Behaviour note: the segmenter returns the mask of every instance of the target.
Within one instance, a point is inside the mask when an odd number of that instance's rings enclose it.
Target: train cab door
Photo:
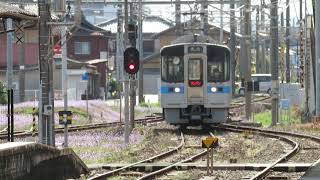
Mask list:
[[[188,104],[191,105],[203,105],[204,101],[204,87],[206,87],[205,80],[204,81],[205,74],[204,70],[205,68],[206,56],[203,56],[199,54],[197,55],[188,55],[186,58],[186,63],[187,65],[185,70],[186,74],[185,76],[187,82],[185,82],[187,85],[187,94]]]

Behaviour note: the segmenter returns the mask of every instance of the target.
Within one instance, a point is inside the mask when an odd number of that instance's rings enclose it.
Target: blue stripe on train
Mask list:
[[[180,91],[179,93],[175,92],[175,88],[178,86],[161,86],[160,91],[161,94],[183,94],[184,92],[184,86],[180,86],[179,89],[180,87]]]
[[[231,87],[229,86],[214,86],[208,85],[207,89],[207,93],[209,94],[222,93],[231,93]],[[217,88],[217,92],[212,92],[211,89],[212,87],[216,87]]]

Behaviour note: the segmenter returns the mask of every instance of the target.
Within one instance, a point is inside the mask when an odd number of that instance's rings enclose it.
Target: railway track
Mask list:
[[[268,176],[269,173],[271,173],[273,167],[274,167],[280,163],[287,162],[296,163],[296,161],[290,159],[293,159],[301,155],[300,152],[304,150],[305,151],[316,149],[318,149],[320,145],[320,137],[313,136],[299,133],[295,133],[289,132],[279,131],[264,129],[252,127],[240,126],[234,125],[224,124],[220,126],[215,127],[217,128],[221,128],[226,130],[242,132],[245,131],[249,131],[254,132],[260,135],[267,136],[280,139],[290,144],[293,148],[288,152],[280,158],[261,171],[251,178],[253,180],[258,179],[262,179]],[[320,154],[317,154],[317,157],[312,157],[315,158],[313,162],[309,162],[307,163],[310,167],[320,160]],[[306,145],[305,146],[306,140],[314,142],[310,144],[312,144],[312,146],[316,145],[313,143],[317,143],[317,147],[310,147],[309,145],[309,149]],[[308,153],[307,156],[308,158]]]
[[[200,150],[195,150],[198,152],[191,153],[189,154],[185,157],[179,157],[179,156],[184,154],[183,151],[188,151],[188,149],[193,147],[197,147],[198,146],[191,145],[187,146],[187,143],[186,136],[188,136],[185,131],[181,131],[181,141],[179,145],[168,151],[159,154],[144,160],[131,164],[125,166],[105,173],[95,175],[95,176],[88,178],[91,180],[97,180],[104,179],[119,175],[120,172],[123,177],[123,175],[128,176],[131,174],[134,169],[134,167],[140,164],[151,162],[155,163],[163,162],[161,163],[165,162],[169,163],[169,165],[164,167],[151,172],[140,173],[138,178],[136,179],[153,179],[155,176],[163,174],[173,169],[178,165],[182,163],[191,162],[205,155],[206,151]],[[129,171],[128,175],[124,172]],[[198,141],[200,142],[201,137],[197,142]],[[210,135],[213,136],[212,132]],[[176,160],[178,159],[183,159],[181,160]],[[200,136],[202,137],[203,135]]]
[[[77,131],[94,129],[103,128],[109,127],[116,126],[124,125],[124,122],[110,122],[108,123],[95,123],[91,124],[79,125],[70,126],[68,127],[68,131],[71,132]],[[163,121],[163,118],[160,116],[150,116],[143,119],[137,119],[134,121],[138,124],[145,124],[159,122]],[[17,131],[14,133],[14,137],[16,138],[20,138],[32,136],[32,132]],[[58,127],[60,128],[55,128],[55,132],[58,133],[62,133],[64,132],[64,128],[62,128]],[[0,139],[6,139],[7,137],[7,133],[0,133]],[[36,130],[35,135],[39,134],[38,133]]]
[[[69,126],[68,129],[70,131],[75,131],[86,130],[91,129],[108,127],[117,125],[121,125],[120,124],[119,122],[111,122],[109,123],[97,123],[81,125],[77,125]],[[25,137],[32,136],[32,132],[30,131],[15,131],[14,134],[15,137]],[[246,104],[240,102],[244,100],[237,100],[233,102],[230,109],[234,109],[237,108],[242,107]],[[266,100],[270,98],[269,96],[262,95],[260,96],[255,97],[256,100],[253,102],[260,102]],[[0,139],[6,139],[7,137],[7,131],[8,130],[4,129],[0,131]],[[64,129],[59,127],[57,128],[55,128],[55,132],[58,133],[62,133]],[[161,118],[159,117],[162,116],[162,113],[154,113],[154,114],[157,118]],[[136,122],[139,123],[140,123],[146,120],[144,119],[137,119]],[[148,117],[145,119],[151,119],[155,117],[153,117]],[[36,130],[35,134],[37,135],[38,133]]]

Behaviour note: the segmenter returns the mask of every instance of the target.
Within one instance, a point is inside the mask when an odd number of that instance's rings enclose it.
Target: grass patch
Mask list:
[[[139,104],[139,106],[144,107],[160,107],[160,102],[152,103],[143,102]]]
[[[32,115],[33,111],[33,107],[24,107],[22,108],[21,106],[20,108],[16,108],[14,109],[15,113],[25,114]],[[38,110],[38,108],[35,108],[36,113]]]
[[[279,122],[282,126],[283,125],[297,124],[301,122],[299,113],[295,108],[291,108],[290,113],[290,118],[288,118],[288,112],[284,111],[281,112],[281,117],[279,113]],[[258,122],[262,123],[262,126],[266,127],[271,125],[272,121],[272,114],[270,110],[268,110],[263,112],[255,114],[255,121]]]
[[[148,128],[138,125],[137,124],[134,131],[139,134],[144,135],[143,141],[137,144],[132,144],[126,147],[122,148],[115,148],[103,146],[87,147],[73,147],[73,150],[83,159],[86,164],[105,163],[131,163],[136,162],[147,157],[149,157],[160,152],[166,151],[169,147],[177,145],[176,142],[171,140],[172,137],[176,137],[169,132],[159,132],[159,130],[152,128]],[[124,142],[121,140],[117,141],[113,141],[112,144],[117,145],[121,144]],[[107,130],[112,133],[113,130],[109,129]],[[104,145],[104,142],[99,143]]]

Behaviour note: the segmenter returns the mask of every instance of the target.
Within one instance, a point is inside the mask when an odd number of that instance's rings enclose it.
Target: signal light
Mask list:
[[[132,70],[136,67],[132,64],[130,64],[129,67],[130,70]]]
[[[136,74],[138,72],[139,68],[139,52],[136,48],[132,47],[128,47],[124,52],[124,70],[129,74]]]

